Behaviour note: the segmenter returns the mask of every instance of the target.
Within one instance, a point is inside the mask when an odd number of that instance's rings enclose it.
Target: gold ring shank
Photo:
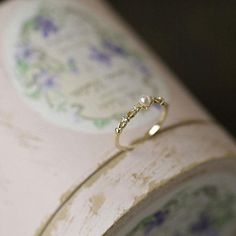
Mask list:
[[[146,110],[153,104],[159,104],[162,108],[162,112],[161,112],[159,120],[146,132],[142,138],[148,138],[154,136],[159,131],[163,124],[166,118],[168,110],[168,103],[161,97],[149,97],[150,101],[148,104],[144,104],[140,103],[136,104],[131,110],[127,112],[127,114],[123,117],[122,118],[117,127],[115,130],[115,144],[118,149],[123,150],[130,150],[134,148],[134,145],[132,145],[124,146],[120,144],[120,136],[123,130],[129,122],[139,111],[144,109]]]

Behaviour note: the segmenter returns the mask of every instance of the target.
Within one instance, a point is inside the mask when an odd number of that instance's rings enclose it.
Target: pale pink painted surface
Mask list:
[[[113,131],[104,135],[89,134],[82,132],[74,131],[55,125],[43,118],[22,100],[4,69],[4,55],[1,55],[0,70],[0,173],[0,235],[9,236],[26,236],[33,235],[37,229],[59,205],[61,196],[70,189],[78,185],[102,163],[117,151],[114,146]],[[133,172],[145,170],[145,174],[149,175],[158,182],[177,173],[180,169],[197,160],[198,156],[206,159],[215,155],[223,155],[228,150],[233,150],[233,144],[222,131],[210,126],[205,135],[209,135],[209,132],[216,132],[217,140],[223,140],[224,145],[217,147],[206,142],[206,149],[199,150],[199,155],[192,155],[186,163],[187,153],[181,153],[181,149],[194,154],[192,145],[184,148],[179,144],[183,143],[186,137],[179,131],[175,131],[172,136],[164,136],[153,142],[148,142],[128,154],[127,158],[106,176],[102,177],[96,184],[87,189],[82,190],[76,197],[71,206],[70,217],[60,222],[60,228],[51,235],[75,235],[75,232],[81,231],[80,235],[99,235],[112,225],[115,219],[119,217],[121,211],[128,211],[136,197],[148,191],[147,186],[134,185],[130,176]],[[156,63],[157,69],[157,76],[163,77],[170,94],[170,110],[166,124],[167,125],[190,119],[209,119],[203,110],[179,84],[177,80],[172,80],[172,75],[166,72],[162,64],[157,60],[149,63]],[[145,169],[156,157],[167,144],[180,147],[175,147],[178,151],[180,156],[186,156],[182,159],[178,159],[179,167],[171,168],[174,160],[161,160],[151,169]],[[107,200],[98,215],[90,216],[88,198],[102,191]],[[3,29],[7,19],[6,15],[13,15],[18,7],[23,7],[24,2],[9,2],[0,8],[0,28]],[[104,6],[97,1],[84,1],[93,11],[105,13],[109,18],[113,14]],[[189,145],[196,143],[200,146],[205,143],[204,136],[204,131],[193,127],[193,132],[199,132],[201,137],[195,140],[192,132],[186,131],[189,136]],[[133,138],[136,133],[146,130],[148,125],[127,133],[127,140]],[[114,193],[111,178],[121,179]],[[2,29],[0,35],[0,42],[4,35]],[[162,164],[164,169],[159,169]],[[92,227],[96,224],[96,230]],[[114,21],[116,26],[118,21]]]

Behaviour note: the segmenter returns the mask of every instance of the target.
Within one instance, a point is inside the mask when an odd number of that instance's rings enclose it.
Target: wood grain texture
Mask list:
[[[0,154],[1,181],[0,186],[0,235],[9,236],[15,235],[24,236],[50,236],[79,235],[99,236],[108,233],[110,229],[138,204],[163,185],[183,172],[213,159],[231,156],[235,156],[235,147],[234,142],[191,95],[168,70],[165,66],[153,53],[111,9],[101,1],[66,1],[62,4],[71,4],[76,10],[76,7],[87,9],[88,13],[96,15],[113,29],[126,36],[128,44],[134,46],[144,54],[148,62],[155,72],[156,77],[163,80],[168,91],[169,96],[170,110],[165,126],[161,133],[154,138],[144,142],[140,142],[136,149],[130,152],[118,152],[114,145],[114,130],[102,133],[92,133],[80,132],[56,125],[50,122],[29,106],[17,91],[12,82],[13,78],[9,75],[5,64],[4,45],[7,29],[4,25],[8,22],[12,15],[16,15],[32,3],[31,1],[13,1],[5,3],[0,10],[0,28],[5,30],[0,32],[0,141],[1,145]],[[124,138],[124,142],[129,142],[144,132],[153,123],[151,122],[129,130]]]

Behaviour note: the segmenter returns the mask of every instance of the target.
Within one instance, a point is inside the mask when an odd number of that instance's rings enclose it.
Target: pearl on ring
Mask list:
[[[140,97],[139,101],[135,106],[134,104],[133,108],[128,111],[120,121],[115,129],[115,144],[117,148],[123,151],[130,150],[134,148],[136,144],[135,144],[124,146],[120,144],[120,136],[123,130],[130,121],[131,119],[135,117],[138,112],[144,109],[146,110],[153,104],[158,104],[163,107],[162,112],[160,116],[158,121],[150,128],[142,138],[137,139],[137,141],[140,141],[140,139],[145,139],[154,135],[159,131],[167,115],[168,109],[168,104],[169,103],[165,102],[164,98],[160,97],[149,96],[143,95],[144,96]]]
[[[140,105],[141,105],[145,108],[151,107],[150,106],[152,102],[152,98],[149,96],[143,95],[145,96],[140,97],[139,101]]]

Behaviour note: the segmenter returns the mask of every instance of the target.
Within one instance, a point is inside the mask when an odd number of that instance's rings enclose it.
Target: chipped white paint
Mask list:
[[[15,235],[22,236],[40,235],[47,236],[72,236],[76,235],[87,236],[100,236],[106,232],[124,215],[162,183],[180,173],[184,170],[214,158],[219,158],[232,155],[235,151],[234,143],[223,130],[213,123],[196,123],[180,126],[161,133],[158,137],[141,144],[133,151],[116,155],[117,151],[114,146],[113,131],[102,134],[80,132],[57,126],[41,117],[19,97],[4,67],[3,41],[6,40],[4,31],[0,31],[0,142],[1,146],[0,153],[0,235],[9,236]],[[149,63],[155,70],[156,76],[164,79],[170,94],[170,110],[165,126],[170,126],[188,120],[210,120],[208,115],[177,82],[157,58],[152,57],[147,49],[114,14],[103,2],[92,0],[83,0],[72,4],[81,4],[87,11],[101,16],[115,28],[129,37],[133,45],[141,50],[146,56]],[[30,1],[12,1],[0,6],[0,28],[4,29],[9,22],[10,17],[17,14],[19,8],[26,9]],[[124,142],[128,142],[145,131],[152,122],[134,129],[124,137]],[[112,160],[91,176],[98,168],[112,157]]]

